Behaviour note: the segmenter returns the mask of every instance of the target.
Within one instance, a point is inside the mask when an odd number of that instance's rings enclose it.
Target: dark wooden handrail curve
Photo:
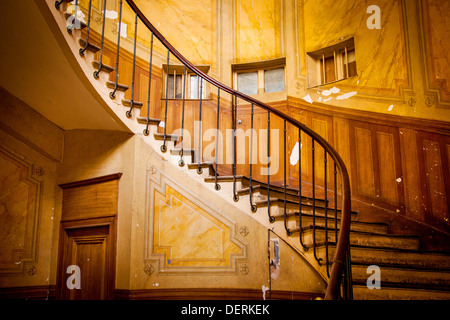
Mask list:
[[[342,274],[349,244],[349,237],[351,218],[351,201],[349,175],[346,167],[342,159],[335,149],[323,138],[304,124],[276,109],[251,97],[233,89],[212,78],[200,70],[190,62],[171,45],[146,17],[134,2],[133,0],[126,0],[127,3],[145,25],[162,44],[182,63],[194,73],[208,82],[226,92],[232,95],[266,110],[272,114],[276,115],[304,132],[311,137],[324,148],[324,149],[331,157],[335,163],[340,174],[341,186],[341,199],[342,197],[341,210],[342,214],[339,234],[328,284],[325,299],[331,300],[338,299]]]

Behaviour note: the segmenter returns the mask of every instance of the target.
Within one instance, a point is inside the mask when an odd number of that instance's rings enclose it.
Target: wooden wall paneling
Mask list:
[[[373,163],[373,157],[372,134],[370,130],[363,128],[357,127],[356,128],[352,120],[350,128],[350,134],[352,149],[355,151],[351,153],[352,167],[354,169],[353,182],[352,184],[354,187],[352,191],[357,195],[375,197],[376,193],[375,186],[375,175]]]
[[[424,212],[422,204],[422,198],[420,174],[419,159],[419,153],[416,135],[417,135],[416,130],[404,128],[399,128],[401,152],[404,190],[405,204],[405,213],[406,215],[419,220],[424,220]]]
[[[386,201],[393,204],[398,204],[399,201],[398,184],[402,182],[402,177],[397,174],[396,165],[396,149],[394,145],[394,135],[391,133],[377,131],[376,135],[377,139],[378,162],[379,188],[379,192],[377,196]]]
[[[77,220],[101,217],[112,216],[117,215],[117,206],[118,200],[117,196],[118,192],[118,180],[122,174],[114,174],[108,176],[87,180],[80,182],[65,184],[59,186],[63,189],[63,204],[61,221]]]
[[[306,181],[308,176],[310,175],[310,167],[307,149],[310,144],[310,140],[308,135],[301,131],[301,146],[299,145],[301,149],[301,174],[302,176],[301,180]],[[306,112],[295,107],[289,106],[289,114],[295,119],[302,123],[307,123]],[[290,165],[290,178],[293,185],[298,185],[299,173],[299,167],[298,163],[294,165]],[[290,133],[292,145],[292,150],[298,140],[298,128],[291,127]]]
[[[348,171],[350,182],[352,181],[353,173],[351,163],[351,156],[352,150],[350,145],[349,122],[348,120],[343,118],[337,117],[333,117],[333,125],[334,133],[333,131],[334,142],[334,146],[336,150],[340,155],[346,166]],[[337,187],[339,191],[341,187],[341,182],[338,176],[338,182]]]
[[[426,215],[426,220],[430,220],[431,223],[435,222],[448,224],[449,207],[448,203],[447,194],[448,187],[446,188],[445,176],[448,176],[448,168],[445,167],[448,162],[446,158],[446,148],[441,151],[442,144],[438,135],[431,133],[420,132],[418,135],[419,143],[419,151],[421,148],[421,164],[420,162],[422,183],[423,201],[424,210]]]

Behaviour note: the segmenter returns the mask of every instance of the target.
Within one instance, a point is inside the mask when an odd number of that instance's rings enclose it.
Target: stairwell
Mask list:
[[[83,52],[83,58],[91,67],[91,74],[97,72],[99,76],[98,80],[105,88],[115,90],[115,102],[122,106],[128,117],[135,122],[134,132],[143,132],[151,145],[158,149],[162,140],[166,149],[165,156],[171,158],[175,164],[181,158],[190,170],[195,170],[202,174],[201,178],[205,184],[216,190],[220,189],[220,194],[231,202],[233,195],[233,183],[236,183],[237,193],[240,202],[235,204],[256,220],[283,236],[285,240],[316,264],[318,269],[325,275],[329,272],[328,267],[332,264],[337,241],[337,234],[341,221],[341,210],[335,210],[331,201],[299,195],[299,190],[282,186],[268,185],[263,182],[253,180],[245,176],[215,176],[215,163],[207,162],[197,163],[194,149],[184,149],[181,156],[180,144],[181,136],[161,133],[160,123],[162,119],[154,119],[140,116],[140,111],[145,103],[124,99],[124,93],[131,88],[127,85],[109,81],[109,74],[116,69],[94,60],[94,56],[101,48],[83,39],[79,30],[72,30],[71,35],[76,38]],[[428,251],[422,250],[420,235],[399,235],[390,233],[388,224],[381,222],[370,222],[360,221],[358,212],[351,212],[350,243],[353,299],[382,299],[386,300],[405,299],[450,299],[450,253],[445,251]],[[378,266],[380,271],[380,288],[369,288],[374,286],[369,278],[372,274],[368,266]],[[62,10],[60,15],[69,15]],[[86,24],[82,24],[81,29],[86,28]]]

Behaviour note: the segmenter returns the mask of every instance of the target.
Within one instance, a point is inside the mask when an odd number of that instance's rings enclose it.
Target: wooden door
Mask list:
[[[83,181],[60,185],[63,191],[62,217],[61,221],[57,283],[57,298],[73,300],[94,300],[113,299],[115,280],[116,227],[118,189],[118,180],[122,174],[116,174]]]
[[[115,273],[114,268],[115,251],[114,244],[114,219],[108,218],[104,219],[96,219],[92,221],[79,221],[62,223],[60,250],[60,254],[58,282],[58,299],[73,300],[101,300],[113,298],[114,282]],[[76,282],[75,273],[79,276],[78,286],[75,286]],[[89,222],[93,224],[90,225],[86,224]]]

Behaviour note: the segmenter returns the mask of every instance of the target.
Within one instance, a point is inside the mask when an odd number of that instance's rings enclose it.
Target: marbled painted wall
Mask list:
[[[235,53],[236,57],[234,62],[239,63],[250,62],[273,59],[280,57],[281,52],[280,43],[280,2],[276,0],[261,0],[257,1],[237,0],[235,3],[235,20],[236,46]]]

